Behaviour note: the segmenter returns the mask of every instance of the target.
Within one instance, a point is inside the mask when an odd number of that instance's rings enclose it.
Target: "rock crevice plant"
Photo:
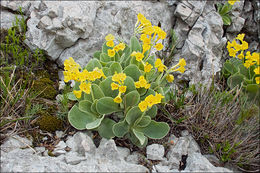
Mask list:
[[[71,58],[64,61],[64,81],[68,82],[72,80],[76,82],[72,92],[68,93],[68,98],[72,100],[78,101],[70,110],[68,116],[68,120],[73,127],[79,130],[85,129],[98,131],[99,135],[105,138],[122,137],[129,138],[132,143],[140,147],[146,146],[148,138],[155,139],[160,139],[167,135],[169,128],[168,124],[164,122],[157,122],[153,119],[157,114],[158,109],[157,104],[168,102],[170,84],[174,79],[173,72],[184,73],[186,63],[184,59],[180,59],[179,63],[168,69],[164,64],[163,59],[155,58],[155,54],[152,54],[152,49],[159,51],[163,49],[163,45],[159,41],[166,38],[166,34],[159,26],[152,26],[151,22],[139,13],[137,22],[135,26],[134,36],[131,37],[129,45],[117,39],[111,34],[107,35],[101,51],[94,52],[94,58],[90,60],[86,66],[82,67]]]
[[[244,39],[245,34],[238,34],[236,38],[231,42],[228,42],[227,47],[229,54],[232,58],[228,60],[224,63],[223,69],[222,71],[225,77],[228,78],[227,82],[228,86],[232,89],[237,86],[242,87],[243,89],[248,95],[250,99],[257,99],[259,103],[260,95],[260,59],[259,54],[260,53],[247,51],[248,47],[248,44]]]

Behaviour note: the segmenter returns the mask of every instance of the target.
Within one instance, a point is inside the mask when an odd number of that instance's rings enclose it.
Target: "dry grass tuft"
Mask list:
[[[183,115],[188,115],[186,120],[182,124],[192,133],[194,137],[199,143],[204,154],[209,153],[213,153],[224,163],[228,162],[234,165],[237,165],[242,171],[259,171],[259,164],[260,160],[259,149],[259,136],[260,132],[259,125],[259,106],[248,101],[247,99],[239,89],[228,91],[218,91],[214,88],[206,89],[201,87],[193,98],[193,103],[185,108],[182,112]]]

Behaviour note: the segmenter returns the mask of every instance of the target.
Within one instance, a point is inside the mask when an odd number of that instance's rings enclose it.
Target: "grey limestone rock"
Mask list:
[[[151,144],[153,145],[148,145],[146,148],[147,159],[154,160],[163,160],[165,149],[164,151],[164,146],[157,144]]]

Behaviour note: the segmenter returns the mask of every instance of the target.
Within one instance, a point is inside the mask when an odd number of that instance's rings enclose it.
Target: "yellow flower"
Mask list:
[[[150,88],[150,84],[147,83],[144,87],[145,89],[149,89]]]
[[[239,0],[228,0],[228,2],[230,5],[234,5],[235,2]]]
[[[172,83],[174,79],[174,76],[170,74],[169,73],[166,77],[166,80],[170,83]]]
[[[148,50],[151,48],[150,44],[143,44],[142,49],[143,47],[143,53],[142,51],[143,54]]]
[[[181,66],[186,66],[186,62],[184,58],[183,58],[181,59],[180,59],[178,64]]]
[[[125,93],[126,92],[126,88],[128,87],[125,86],[120,86],[119,89],[120,94],[121,93]]]
[[[155,101],[155,97],[152,95],[150,95],[146,97],[145,100],[147,103],[148,107],[152,107],[154,105]]]
[[[158,71],[161,72],[163,72],[166,68],[166,66],[162,65],[158,67]]]
[[[116,103],[121,103],[122,101],[121,96],[119,94],[117,97],[112,100]]]
[[[154,27],[148,25],[148,26],[145,27],[142,32],[147,35],[152,35],[153,34],[155,30],[154,31]]]
[[[136,88],[140,88],[141,87],[140,82],[135,82],[135,86]]]
[[[153,67],[152,65],[147,62],[146,63],[144,67],[144,72],[150,72]]]
[[[122,81],[123,82],[126,78],[126,74],[124,73],[118,73],[120,81]]]
[[[248,49],[248,43],[246,41],[242,41],[241,49],[244,50]]]
[[[232,48],[231,48],[227,51],[229,51],[229,56],[236,57],[236,53],[238,53]]]
[[[90,94],[91,90],[91,83],[86,84],[88,83],[85,82],[82,82],[79,86],[80,90],[86,93],[86,94]]]
[[[155,104],[161,103],[161,99],[165,97],[164,96],[160,94],[156,93],[155,98]]]
[[[146,40],[147,38],[146,34],[141,34],[140,39],[140,40],[144,42],[145,38]]]
[[[123,43],[119,43],[118,45],[119,49],[123,51],[125,48],[125,44]]]
[[[106,45],[109,47],[113,47],[114,45],[114,43],[112,39],[111,41],[107,41]]]
[[[159,72],[163,72],[166,68],[166,66],[162,63],[161,59],[157,58],[156,63],[155,61],[155,66],[158,70]]]
[[[135,56],[137,61],[139,62],[143,59],[144,55],[140,52],[137,52]]]
[[[239,59],[243,59],[244,58],[244,54],[242,50],[241,53],[237,56]]]
[[[238,34],[236,38],[237,39],[241,41],[242,42],[244,38],[245,34],[244,33],[242,34]]]
[[[257,84],[260,84],[260,77],[255,77],[255,80]]]
[[[139,109],[143,112],[147,109],[148,103],[145,101],[141,101],[138,105]]]
[[[82,91],[80,90],[76,91],[75,89],[73,92],[77,99],[78,97],[78,99],[81,98]]]
[[[182,73],[184,73],[186,69],[182,66],[181,66],[175,71],[178,71]]]
[[[126,75],[123,73],[115,73],[112,77],[112,81],[116,82],[120,82],[118,83],[123,82],[124,82],[125,78],[126,80]]]
[[[258,67],[254,69],[255,74],[260,74],[260,67]]]
[[[111,34],[108,34],[105,38],[106,41],[112,41],[116,38]]]
[[[117,44],[113,49],[117,52],[120,50],[119,46]]]
[[[155,63],[155,67],[159,67],[162,63],[161,59],[157,58],[156,62]]]
[[[115,55],[115,50],[111,49],[108,49],[108,56],[110,57],[114,57]]]
[[[161,30],[158,32],[158,39],[165,39],[167,34],[166,33],[165,31]]]
[[[119,85],[113,82],[112,84],[111,82],[111,89],[113,90],[117,90],[119,87]]]
[[[71,80],[71,77],[69,72],[67,71],[63,71],[64,77],[64,82],[69,82],[67,81]]]
[[[156,50],[159,51],[163,49],[163,47],[162,43],[159,43],[155,45]]]

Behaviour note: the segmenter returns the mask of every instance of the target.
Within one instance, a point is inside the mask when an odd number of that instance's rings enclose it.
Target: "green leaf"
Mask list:
[[[250,76],[249,71],[246,67],[245,68],[243,64],[240,64],[239,66],[239,70],[240,74],[244,75],[247,79],[250,79]]]
[[[155,60],[155,55],[151,55],[153,56],[149,56],[149,57],[146,62],[147,62],[153,66],[154,66],[156,59]]]
[[[169,130],[170,129],[168,124],[164,122],[157,122],[153,120],[152,120],[150,124],[148,126],[141,128],[136,128],[136,130],[137,130],[144,133],[147,137],[154,139],[160,139],[164,137],[168,134]]]
[[[103,44],[102,49],[102,53],[103,53],[107,54],[107,50],[112,48],[110,46],[109,48],[106,44],[106,40]]]
[[[141,45],[138,40],[135,36],[132,36],[130,40],[130,47],[131,51],[130,52],[136,51],[137,52],[138,50],[140,53],[142,48]]]
[[[123,137],[129,130],[129,125],[125,122],[127,121],[121,121],[113,125],[113,132],[115,135],[115,136],[119,137]]]
[[[244,76],[240,74],[235,74],[231,76],[230,76],[227,81],[228,86],[232,89],[237,86],[241,86],[244,81]]]
[[[100,56],[102,52],[100,51],[96,51],[93,55],[93,57],[99,60],[100,58]]]
[[[99,85],[106,97],[107,96],[115,98],[117,96],[118,92],[117,90],[112,90],[111,87],[111,83],[113,82],[112,80],[112,76],[108,77],[99,84],[101,85]]]
[[[224,14],[226,15],[222,15],[223,24],[226,25],[230,25],[232,21],[232,20],[228,14]]]
[[[86,129],[94,129],[100,126],[101,123],[105,116],[104,114],[101,118],[97,119],[94,121],[90,123],[87,123],[86,125]]]
[[[75,128],[79,130],[87,129],[86,128],[86,124],[94,121],[95,119],[95,117],[88,113],[83,112],[79,110],[79,109],[75,104],[71,109],[68,114],[68,120],[71,125]]]
[[[106,67],[103,67],[102,72],[103,70],[103,72],[106,77],[111,76],[111,73],[110,68]]]
[[[137,138],[139,141],[141,145],[143,145],[145,141],[145,137],[143,133],[135,130],[134,128],[133,130],[132,130],[134,134]]]
[[[127,87],[125,94],[126,94],[134,90],[136,90],[136,88],[134,82],[134,81],[131,77],[127,76],[124,82],[124,85],[128,86]]]
[[[67,93],[67,95],[68,99],[74,101],[78,100],[74,94],[73,92],[71,92]]]
[[[97,67],[97,68],[102,69],[102,65],[100,64],[99,60],[95,59],[91,59],[88,63],[86,67],[87,70],[89,71],[93,71],[93,69]]]
[[[112,129],[113,127],[116,122],[108,118],[104,118],[104,119],[101,123],[97,130],[98,130],[100,136],[104,138],[109,139],[113,138],[115,136]]]
[[[126,114],[126,118],[125,118],[127,123],[130,125],[134,124],[136,120],[140,117],[141,117],[142,113],[140,109],[138,108],[140,107],[134,106],[136,107],[132,107]]]
[[[156,105],[153,105],[146,113],[146,115],[150,116],[151,118],[155,118],[157,114],[157,111],[158,109]]]
[[[84,96],[84,100],[86,100],[90,102],[93,102],[92,98],[91,93],[89,94],[85,94],[87,93],[83,92]]]
[[[113,99],[114,98],[108,97],[104,97],[100,99],[97,102],[96,109],[97,107],[97,112],[102,115],[105,114],[110,114],[114,112],[120,111],[120,109],[119,104],[114,102]]]
[[[87,113],[89,113],[95,115],[91,110],[91,107],[92,103],[86,100],[83,100],[79,102],[79,107],[80,111]]]
[[[141,76],[141,73],[139,69],[136,65],[132,64],[131,64],[125,68],[123,72],[128,76],[130,76],[134,81],[138,81],[140,76]]]
[[[151,117],[149,116],[143,116],[143,117],[138,119],[135,123],[134,126],[141,127],[145,127],[149,125],[151,121]]]
[[[141,148],[145,147],[147,145],[148,139],[145,135],[145,141],[143,145],[141,145],[139,140],[135,135],[133,132],[129,132],[131,133],[127,133],[127,138],[129,138],[132,143],[137,146]]]
[[[110,58],[107,54],[103,53],[100,55],[100,61],[105,62],[110,62],[111,60],[111,56]]]
[[[121,73],[122,69],[121,65],[117,62],[113,62],[115,63],[112,63],[110,67],[111,73],[112,75],[116,73],[114,72]]]
[[[127,109],[129,107],[135,106],[138,102],[139,104],[140,98],[140,97],[139,93],[135,90],[133,91],[132,91],[125,95],[124,100],[125,105],[125,109]]]
[[[91,111],[96,114],[99,115],[96,109],[97,99],[95,100],[94,101],[91,106]]]
[[[226,14],[229,13],[232,8],[232,5],[228,4],[230,3],[225,3],[225,4],[221,9],[219,12],[219,13],[221,16]]]
[[[93,93],[94,99],[99,99],[103,97],[105,97],[105,96],[102,90],[98,85],[94,84],[92,84],[91,87]]]

